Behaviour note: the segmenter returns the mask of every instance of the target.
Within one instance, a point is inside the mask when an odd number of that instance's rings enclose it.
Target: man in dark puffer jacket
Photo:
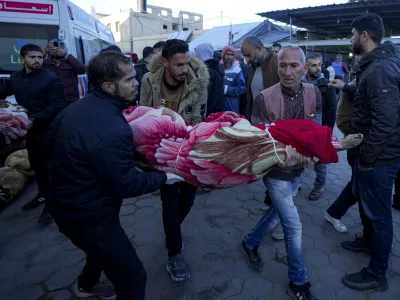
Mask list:
[[[379,15],[372,13],[367,13],[355,19],[352,25],[353,36],[351,40],[354,54],[363,56],[356,67],[357,71],[357,83],[353,106],[353,113],[351,123],[352,133],[361,133],[365,136],[363,143],[355,150],[357,159],[354,168],[353,192],[356,197],[360,197],[361,209],[361,217],[364,229],[364,235],[362,239],[342,243],[342,247],[354,252],[366,252],[371,254],[371,259],[368,267],[357,273],[348,275],[343,278],[343,283],[350,288],[360,290],[388,290],[388,284],[386,274],[393,238],[392,207],[392,191],[395,178],[400,166],[400,119],[399,115],[400,105],[400,47],[389,41],[381,44],[384,33],[383,21]]]
[[[49,134],[48,155],[50,162],[50,196],[46,203],[60,230],[79,248],[87,254],[86,263],[74,291],[77,296],[81,298],[95,296],[105,299],[113,299],[116,293],[118,299],[145,300],[146,276],[144,268],[132,245],[121,226],[119,219],[119,214],[123,198],[129,198],[156,191],[163,183],[172,184],[183,179],[175,175],[156,172],[139,172],[135,166],[132,131],[121,111],[136,99],[137,89],[136,73],[129,58],[119,52],[103,52],[94,58],[89,65],[88,76],[92,86],[92,92],[81,100],[73,103],[68,107],[53,121]],[[99,283],[100,275],[103,270],[114,286],[110,284]]]

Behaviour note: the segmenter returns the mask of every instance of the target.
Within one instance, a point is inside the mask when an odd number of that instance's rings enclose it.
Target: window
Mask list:
[[[107,27],[111,29],[111,23],[109,23],[108,22]]]
[[[22,24],[23,23],[1,23],[0,40],[0,74],[8,74],[12,72],[21,70],[22,66],[19,53],[21,47],[28,43],[36,44],[44,48],[49,40],[53,39],[58,37],[58,26],[50,25]]]
[[[168,12],[164,10],[161,10],[161,15],[164,16],[168,16]]]
[[[77,54],[77,58],[84,63],[87,64],[93,56],[97,55],[101,50],[106,48],[111,45],[105,41],[104,41],[97,37],[86,33],[78,29],[74,28],[75,43]]]
[[[199,21],[201,19],[200,16],[196,16],[194,17],[195,21]]]
[[[188,14],[184,14],[182,15],[183,19],[189,19],[189,15]]]
[[[178,31],[179,29],[179,25],[177,24],[172,24],[172,28],[174,31]]]
[[[188,28],[183,28],[183,31],[188,31]]]
[[[167,30],[168,28],[168,26],[164,24],[163,25],[163,29]]]
[[[116,32],[120,32],[120,23],[118,20],[116,23]]]
[[[146,9],[147,13],[152,14],[152,8],[148,8]]]

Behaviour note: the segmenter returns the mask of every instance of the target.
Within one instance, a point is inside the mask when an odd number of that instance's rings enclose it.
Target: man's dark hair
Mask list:
[[[153,48],[156,49],[163,48],[165,46],[166,42],[164,41],[160,41],[158,42],[155,44],[154,44]]]
[[[162,57],[166,59],[170,59],[171,58],[178,53],[185,53],[189,52],[189,46],[185,41],[177,39],[172,39],[167,41],[162,51]]]
[[[308,60],[313,60],[320,59],[322,64],[322,59],[321,61],[322,56],[319,54],[314,54],[316,53],[309,55],[306,57],[306,63],[308,63]]]
[[[353,21],[351,25],[360,35],[363,31],[368,32],[368,33],[371,38],[376,44],[380,44],[384,36],[384,26],[382,18],[379,15],[375,13],[367,13],[362,15],[361,15],[355,19]]]
[[[113,52],[122,53],[122,50],[116,45],[112,45],[106,48],[101,50],[100,53],[107,52]]]
[[[154,53],[154,49],[151,47],[146,47],[143,49],[142,56],[143,54],[143,59],[147,58]]]
[[[278,47],[280,50],[282,47],[282,45],[278,43],[274,43],[273,42],[272,47]]]
[[[246,42],[252,47],[264,47],[263,43],[262,42],[258,37],[254,36],[249,36],[244,39],[243,43]]]
[[[95,87],[101,89],[101,85],[105,82],[115,82],[121,79],[124,75],[124,74],[118,65],[123,64],[131,65],[131,59],[120,53],[113,51],[105,51],[92,58],[88,67],[88,78],[90,83]]]
[[[42,48],[40,46],[33,44],[27,44],[23,46],[22,46],[20,50],[20,55],[21,57],[25,57],[27,54],[27,53],[32,51],[44,53],[42,52]]]

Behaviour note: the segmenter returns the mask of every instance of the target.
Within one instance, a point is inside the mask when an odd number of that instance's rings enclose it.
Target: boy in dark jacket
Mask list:
[[[103,52],[94,58],[89,65],[88,74],[92,87],[92,92],[83,99],[72,104],[57,117],[52,124],[49,135],[48,154],[50,161],[51,178],[50,183],[50,197],[46,203],[60,230],[79,248],[87,254],[86,264],[75,288],[75,294],[79,297],[96,296],[105,299],[111,299],[116,294],[118,299],[145,300],[146,274],[144,268],[133,247],[121,226],[119,219],[119,213],[123,198],[130,198],[158,190],[163,183],[172,184],[183,179],[175,175],[156,172],[139,172],[135,166],[132,131],[121,112],[136,100],[137,88],[136,74],[129,58],[118,52]],[[107,284],[99,284],[100,275],[103,270],[114,286]]]
[[[13,73],[10,78],[2,85],[0,85],[0,99],[4,99],[8,96],[15,95],[17,103],[26,109],[32,121],[32,124],[26,136],[26,145],[31,166],[35,172],[38,188],[38,193],[33,200],[24,205],[23,209],[28,210],[36,207],[48,198],[49,173],[48,170],[47,158],[45,152],[45,142],[49,127],[51,122],[66,105],[64,94],[64,86],[61,80],[55,73],[42,69],[43,59],[42,49],[38,45],[28,44],[21,48],[20,54],[24,67],[22,71]],[[45,206],[38,222],[44,225],[48,225],[53,221]]]
[[[198,58],[206,64],[210,77],[208,87],[207,112],[207,116],[213,113],[219,112],[223,112],[224,108],[224,71],[220,65],[213,57],[214,50],[212,45],[208,43],[204,43],[199,45],[195,49],[195,53]]]

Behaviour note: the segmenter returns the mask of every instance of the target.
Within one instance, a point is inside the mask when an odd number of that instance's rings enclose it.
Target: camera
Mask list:
[[[54,47],[59,47],[59,43],[57,42],[55,42],[53,43]]]

